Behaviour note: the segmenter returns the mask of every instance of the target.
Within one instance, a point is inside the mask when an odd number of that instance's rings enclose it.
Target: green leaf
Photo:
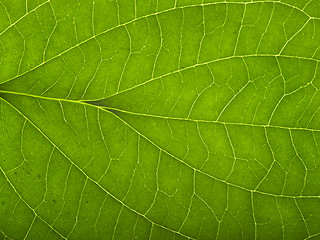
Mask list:
[[[0,239],[187,239],[318,239],[320,235],[320,181],[320,92],[320,6],[317,0],[242,1],[196,0],[93,0],[89,1],[57,0],[1,0],[0,5]]]

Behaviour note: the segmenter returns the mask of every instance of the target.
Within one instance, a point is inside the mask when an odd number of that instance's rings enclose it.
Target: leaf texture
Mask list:
[[[187,0],[78,0],[34,0],[18,1],[1,0],[0,5],[0,239],[206,239],[318,239],[320,235],[320,119],[320,50],[320,6],[318,0],[241,1]]]

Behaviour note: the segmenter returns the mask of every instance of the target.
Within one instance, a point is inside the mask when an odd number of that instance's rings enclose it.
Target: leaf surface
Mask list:
[[[64,1],[60,0],[36,1],[7,1],[0,2],[0,239],[317,239],[320,235],[320,185],[319,181],[320,109],[319,81],[320,73],[320,6],[317,0],[247,1],[186,1],[120,0]]]

